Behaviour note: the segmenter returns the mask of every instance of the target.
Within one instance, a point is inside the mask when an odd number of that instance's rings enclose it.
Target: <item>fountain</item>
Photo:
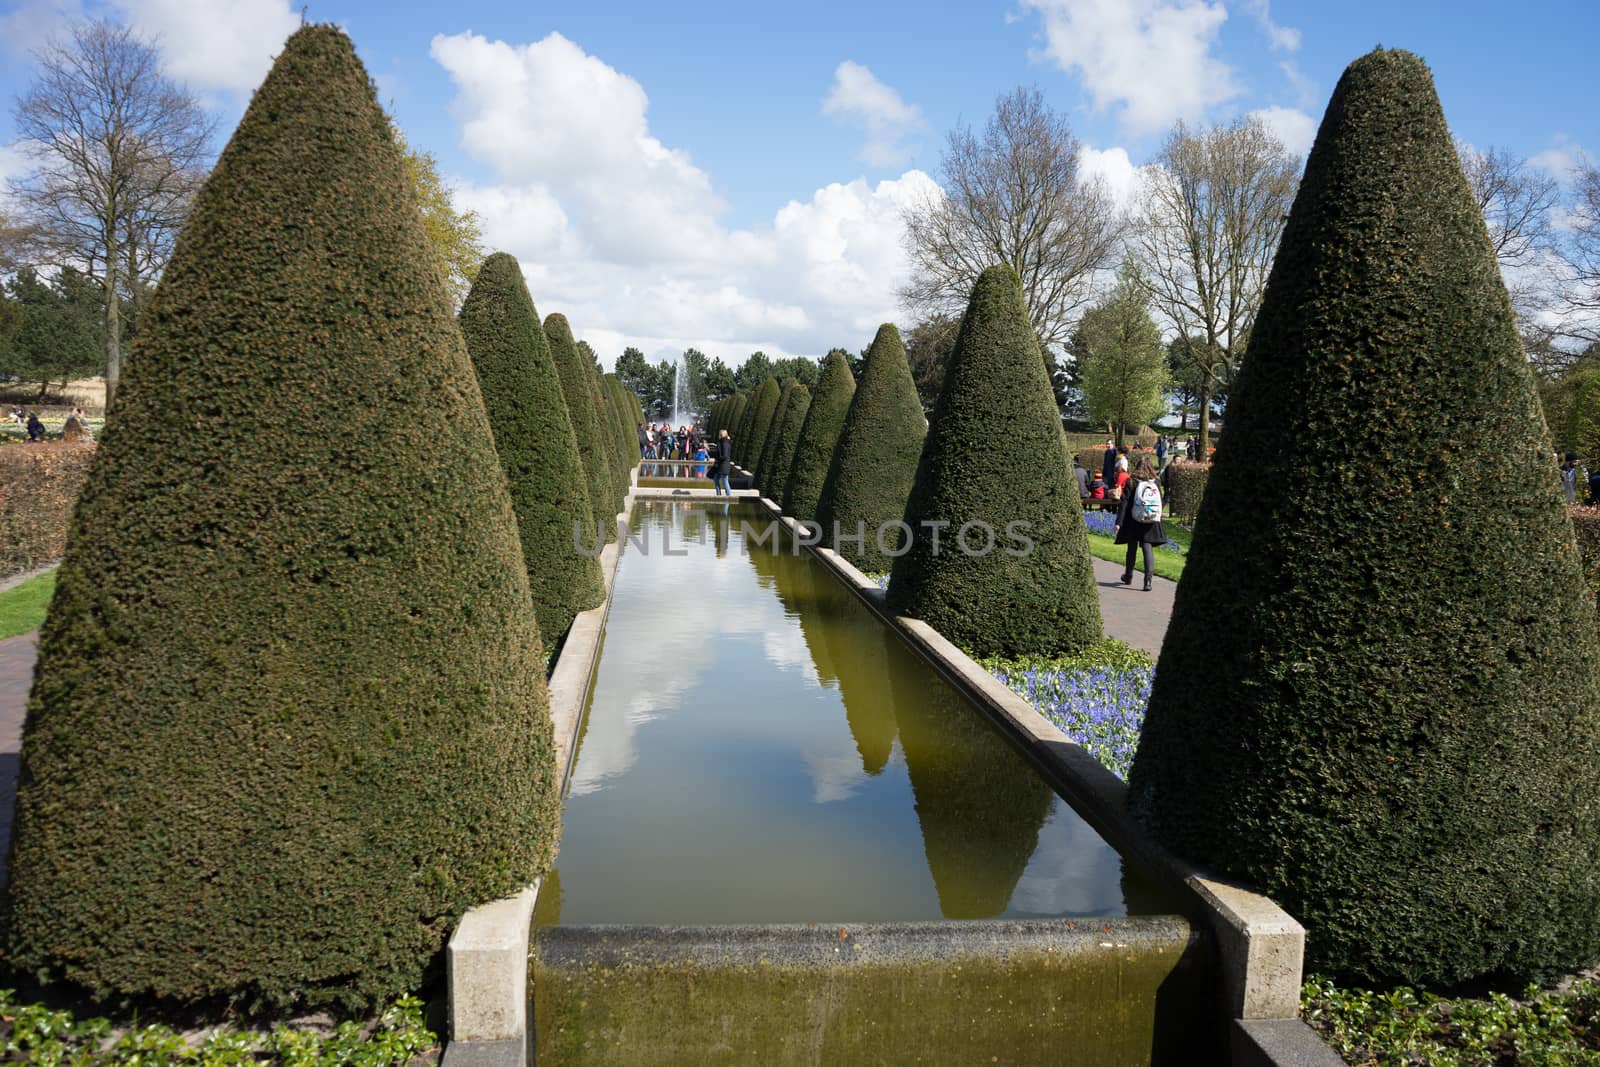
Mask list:
[[[687,362],[680,356],[675,358],[675,366],[671,422],[671,426],[690,425],[698,414]]]

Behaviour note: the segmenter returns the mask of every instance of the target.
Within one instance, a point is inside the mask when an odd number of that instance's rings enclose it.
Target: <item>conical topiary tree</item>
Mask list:
[[[525,886],[547,868],[559,812],[541,648],[509,496],[479,390],[386,118],[349,40],[332,26],[306,26],[290,37],[201,190],[155,296],[76,512],[41,648],[25,731],[7,909],[7,962],[28,973],[76,983],[102,995],[355,1006],[418,989],[462,911]]]
[[[771,433],[762,466],[763,489],[766,496],[775,501],[781,500],[786,489],[794,453],[811,401],[810,389],[795,379],[789,398],[781,404],[778,418]]]
[[[1130,782],[1130,807],[1161,840],[1191,859],[1258,884],[1306,924],[1312,965],[1366,980],[1453,983],[1488,973],[1527,974],[1587,965],[1600,958],[1600,649],[1535,390],[1483,220],[1464,178],[1426,65],[1409,52],[1376,50],[1349,66],[1332,95],[1281,242],[1198,518],[1192,556],[1179,589]]]
[[[1064,461],[1061,422],[1016,271],[1007,265],[984,270],[976,283],[945,374],[905,512],[905,521],[916,534],[907,553],[894,561],[887,600],[892,611],[925,620],[952,641],[978,656],[1052,655],[1080,650],[1103,639],[1098,593],[1076,482]],[[923,532],[926,524],[943,524],[939,543]]]
[[[900,531],[890,524],[902,521],[927,426],[898,330],[891,324],[883,324],[869,349],[863,373],[842,427],[819,501],[816,521],[822,526],[823,544],[829,544],[867,573],[887,573],[891,568],[894,553],[900,550]],[[849,539],[860,533],[865,546]],[[835,532],[843,533],[843,540],[835,540]]]
[[[574,551],[574,526],[593,525],[593,512],[561,383],[544,331],[516,259],[506,253],[495,253],[482,264],[459,314],[461,328],[482,392],[500,459],[509,483],[536,616],[547,648],[559,643],[577,613],[604,601],[604,589],[597,557]]]
[[[618,378],[613,373],[603,376],[604,385],[613,401],[615,415],[618,452],[622,459],[624,497],[631,487],[633,469],[637,464],[640,453],[637,443],[637,432],[631,413],[637,406],[637,397],[622,387]]]
[[[586,492],[590,502],[592,517],[590,530],[600,523],[607,543],[616,539],[616,507],[611,500],[611,470],[607,456],[598,437],[598,418],[585,360],[577,348],[567,320],[561,313],[553,313],[545,318],[543,327],[554,363],[560,375],[561,387],[573,429],[586,480]],[[593,548],[591,535],[586,535],[582,543]]]
[[[743,430],[742,424],[748,408],[749,394],[741,392],[735,395],[731,400],[724,428],[728,429],[734,453],[736,457]]]
[[[628,479],[625,455],[619,452],[615,403],[601,373],[591,371],[590,384],[596,408],[597,418],[597,435],[607,460],[609,481],[608,502],[613,512],[619,512],[627,491],[626,487]]]
[[[781,380],[779,398],[774,410],[771,422],[759,455],[755,457],[752,469],[756,474],[756,484],[764,496],[772,497],[771,486],[771,473],[768,469],[780,426],[786,415],[786,409],[793,397],[795,387],[801,383],[793,377]]]
[[[797,440],[788,480],[781,503],[783,511],[797,519],[810,521],[816,518],[819,499],[856,385],[850,366],[840,351],[834,349],[826,358],[803,425]]]
[[[774,420],[782,392],[782,385],[775,379],[769,379],[758,388],[751,401],[751,412],[746,430],[745,457],[742,465],[753,475],[759,477],[757,468]]]

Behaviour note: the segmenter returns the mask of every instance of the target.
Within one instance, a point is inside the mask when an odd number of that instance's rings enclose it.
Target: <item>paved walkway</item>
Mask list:
[[[0,641],[0,886],[4,883],[16,789],[22,728],[35,659],[37,632]],[[1133,586],[1123,586],[1119,581],[1121,566],[1096,558],[1094,564],[1106,632],[1154,655],[1158,654],[1171,612],[1176,583],[1157,577],[1152,592],[1142,591],[1142,574],[1136,573]]]

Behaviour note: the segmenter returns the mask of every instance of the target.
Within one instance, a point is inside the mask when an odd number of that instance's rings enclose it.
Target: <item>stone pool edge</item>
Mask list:
[[[482,904],[464,913],[446,947],[448,1037],[441,1062],[444,1067],[483,1067],[527,1064],[529,1031],[527,978],[532,919],[540,883],[536,881],[510,897]],[[558,795],[565,794],[583,711],[612,601],[615,575],[623,540],[606,545],[599,557],[605,592],[603,603],[575,616],[547,684],[557,771]],[[636,467],[618,515],[619,524],[628,522],[639,490]]]
[[[858,595],[862,601],[999,725],[1108,843],[1179,894],[1207,924],[1221,964],[1232,1058],[1235,1063],[1342,1067],[1344,1061],[1299,1018],[1299,999],[1303,973],[1305,929],[1270,898],[1245,885],[1216,878],[1179,858],[1149,837],[1126,811],[1127,784],[926,622],[889,613],[881,587],[834,550],[808,543],[807,549]],[[795,536],[799,523],[764,495],[758,503]]]

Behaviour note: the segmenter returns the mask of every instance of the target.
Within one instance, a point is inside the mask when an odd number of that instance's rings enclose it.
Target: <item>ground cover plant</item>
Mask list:
[[[194,1040],[164,1024],[120,1024],[101,1016],[82,1017],[44,1004],[19,1001],[12,990],[0,990],[0,1055],[10,1062],[81,1067],[109,1067],[133,1064],[143,1067],[194,1064],[210,1067],[244,1067],[265,1062],[305,1067],[401,1067],[420,1058],[432,1059],[440,1040],[424,1023],[422,1002],[413,997],[399,997],[366,1026],[349,1020],[327,1029],[279,1025],[268,1030],[243,1029],[228,1024]]]
[[[1498,991],[1482,996],[1441,996],[1403,986],[1378,991],[1342,986],[1326,976],[1310,975],[1302,988],[1302,1016],[1349,1064],[1378,1067],[1600,1067],[1600,982],[1586,975],[1555,989],[1528,985],[1519,998]]]

